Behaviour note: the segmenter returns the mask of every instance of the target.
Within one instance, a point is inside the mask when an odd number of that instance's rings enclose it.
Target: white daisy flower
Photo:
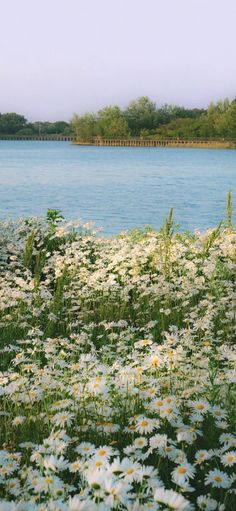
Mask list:
[[[221,458],[221,463],[225,466],[233,466],[236,462],[236,452],[234,451],[229,451],[222,455]]]
[[[205,485],[211,485],[212,487],[221,488],[229,488],[231,484],[230,480],[227,474],[217,469],[213,469],[215,470],[210,470],[205,479]]]

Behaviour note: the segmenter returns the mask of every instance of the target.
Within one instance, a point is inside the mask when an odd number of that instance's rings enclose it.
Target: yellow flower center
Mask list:
[[[181,474],[185,474],[187,471],[188,470],[184,467],[180,467],[178,470],[178,473]]]
[[[200,403],[201,404],[199,404],[195,407],[199,410],[202,410],[206,407],[204,405]]]
[[[103,449],[100,449],[98,452],[99,456],[104,456],[106,453],[107,452]]]
[[[46,485],[47,484],[51,484],[53,481],[53,479],[49,477],[48,476],[45,480]]]
[[[148,425],[148,421],[146,420],[144,420],[140,423],[141,427],[146,427]]]
[[[159,365],[159,361],[158,357],[153,357],[151,364],[153,366],[158,366]]]

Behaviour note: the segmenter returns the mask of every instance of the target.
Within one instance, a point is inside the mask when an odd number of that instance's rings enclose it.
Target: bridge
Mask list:
[[[70,142],[76,141],[76,136],[66,135],[19,135],[15,134],[17,135],[0,135],[0,140],[13,140],[18,141],[16,140],[23,141],[72,141]]]

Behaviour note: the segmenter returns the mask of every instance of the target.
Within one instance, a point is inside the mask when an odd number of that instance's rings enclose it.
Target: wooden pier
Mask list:
[[[173,140],[167,139],[163,140],[159,139],[144,139],[140,138],[120,139],[105,139],[97,137],[94,142],[95,146],[123,147],[178,147],[183,148],[187,147],[192,148],[225,148],[236,147],[236,142],[232,143],[233,142],[218,140],[214,141],[206,140],[178,140],[180,139]]]

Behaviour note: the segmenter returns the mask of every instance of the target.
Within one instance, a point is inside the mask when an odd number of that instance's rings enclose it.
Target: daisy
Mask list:
[[[168,439],[167,435],[165,434],[157,434],[153,436],[149,439],[149,441],[150,447],[153,449],[161,447],[166,447]]]
[[[57,471],[62,471],[66,469],[68,465],[68,463],[64,458],[63,456],[58,457],[53,455],[49,455],[51,456],[46,456],[43,463],[44,467],[48,470]]]
[[[214,511],[217,507],[217,501],[207,496],[202,495],[197,498],[197,502],[199,509],[201,509],[205,511]]]
[[[12,422],[13,426],[18,426],[22,424],[23,424],[24,420],[25,422],[26,417],[24,416],[16,416]]]
[[[138,433],[144,434],[151,433],[156,427],[156,423],[154,419],[150,419],[143,416],[144,417],[140,416],[136,424],[136,428],[135,428]]]
[[[214,417],[218,420],[226,419],[227,418],[227,414],[225,410],[217,406],[213,406],[211,412]]]
[[[77,446],[75,450],[76,450],[77,453],[86,457],[91,455],[94,454],[95,448],[96,447],[92,444],[88,442],[82,442],[84,443],[80,443],[79,446]]]
[[[181,486],[185,485],[186,482],[188,482],[189,478],[192,479],[194,478],[196,470],[192,465],[188,463],[184,463],[176,467],[171,473],[173,482]]]
[[[207,460],[211,458],[211,454],[206,450],[200,450],[195,453],[195,465],[200,464]]]
[[[236,462],[236,452],[234,451],[229,451],[222,455],[221,457],[221,461],[224,466],[229,466],[229,467],[235,464]]]
[[[153,343],[154,342],[149,339],[145,339],[135,342],[135,347],[136,349],[140,349],[144,347],[149,346],[153,344]]]
[[[176,492],[172,490],[166,490],[163,488],[159,488],[155,491],[154,498],[155,500],[168,506],[172,509],[179,510],[177,511],[182,511],[187,510],[190,503],[183,496]]]
[[[126,457],[121,461],[119,467],[119,471],[121,471],[123,476],[129,481],[138,480],[140,475],[141,465],[137,462],[135,462],[130,459]]]
[[[230,487],[230,480],[227,474],[217,469],[213,469],[215,470],[210,470],[205,479],[205,485],[212,485],[213,487],[220,488],[225,488],[225,489]]]
[[[76,460],[70,464],[69,469],[69,470],[71,473],[75,473],[79,471],[81,469],[82,465],[81,461],[78,459]]]
[[[138,449],[142,449],[142,448],[147,446],[147,442],[148,443],[146,438],[144,437],[139,437],[135,439],[133,443],[134,448]]]
[[[65,412],[61,413],[59,413],[55,414],[52,420],[55,425],[60,427],[69,426],[72,424],[73,414]]]
[[[196,412],[199,414],[203,414],[207,413],[207,412],[210,408],[210,406],[208,402],[206,401],[200,400],[202,401],[194,401],[190,403],[190,405],[194,410]]]
[[[124,504],[127,503],[127,499],[128,495],[127,494],[131,489],[130,483],[124,480],[115,480],[114,478],[110,477],[106,477],[104,481],[104,488],[106,493],[105,502],[105,503],[108,507],[108,509],[112,509],[116,507],[120,504]]]
[[[81,500],[81,497],[76,495],[72,496],[74,497],[70,497],[68,504],[68,507],[69,511],[95,511],[97,507],[92,500]]]
[[[108,446],[100,446],[99,448],[94,451],[94,455],[93,458],[96,459],[107,459],[111,457],[111,456],[115,454],[115,452],[113,448]]]
[[[236,443],[236,436],[235,438],[232,434],[228,433],[222,433],[219,438],[220,442],[220,443],[232,445],[233,445],[235,441]]]

